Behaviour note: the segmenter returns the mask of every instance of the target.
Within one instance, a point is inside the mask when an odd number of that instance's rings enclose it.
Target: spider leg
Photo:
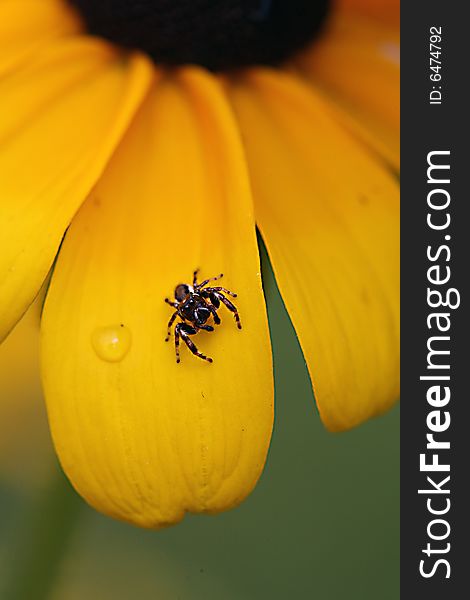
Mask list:
[[[242,329],[242,325],[241,324],[239,315],[236,306],[225,297],[221,292],[217,291],[216,292],[212,292],[217,298],[221,302],[232,312],[234,313],[234,316],[238,329]]]
[[[209,278],[200,283],[195,286],[196,289],[199,289],[203,287],[208,283],[211,281],[215,281],[223,277],[223,273],[222,273],[218,275],[219,276]]]
[[[227,294],[235,298],[237,297],[237,294],[232,292],[229,290],[225,288],[221,287],[210,287],[205,289],[210,292],[213,292],[211,291],[218,292],[222,292]]]
[[[216,309],[220,306],[220,304],[216,298],[214,303],[214,299],[210,296],[212,295],[208,294],[202,293],[201,295],[206,299],[210,299],[211,302],[206,302],[206,306],[210,311],[213,317],[215,324],[218,325],[222,322],[218,314]]]
[[[205,304],[210,311],[213,316],[215,324],[218,325],[222,322],[216,310],[220,307],[220,301],[213,292],[206,291],[211,288],[207,288],[197,292],[206,300]]]
[[[213,327],[209,325],[197,325],[197,328],[200,329],[206,330],[206,331],[210,332],[214,331],[214,327]]]
[[[168,323],[168,327],[167,336],[165,339],[165,342],[168,342],[171,334],[171,328],[175,320],[178,315],[178,311],[175,311],[175,312],[171,317]]]
[[[193,287],[197,287],[197,275],[199,271],[199,268],[197,268],[193,273]]]
[[[197,334],[197,329],[185,323],[178,323],[175,328],[175,341],[175,345],[177,349],[177,363],[181,362],[180,361],[179,352],[179,335],[183,339],[190,351],[195,355],[204,360],[211,363],[213,362],[212,358],[206,356],[199,351],[196,346],[192,341],[189,336]],[[178,337],[178,346],[176,343],[177,335]]]
[[[176,308],[177,309],[179,305],[178,304],[177,302],[173,302],[167,298],[165,298],[165,302],[174,308]]]
[[[176,362],[180,364],[179,344],[180,333],[179,330],[180,330],[179,325],[181,324],[177,324],[175,328],[175,344]]]
[[[211,311],[211,313],[213,308],[218,309],[220,306],[220,301],[217,296],[217,292],[205,291],[211,288],[206,288],[206,290],[202,290],[199,292],[202,297],[208,300],[210,300],[210,303],[206,303],[208,307]]]

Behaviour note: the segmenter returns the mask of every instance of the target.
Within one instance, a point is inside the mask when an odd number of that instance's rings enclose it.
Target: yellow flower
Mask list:
[[[19,445],[18,440],[34,439],[34,433],[37,429],[37,412],[30,398],[40,398],[38,347],[39,343],[39,302],[34,304],[16,328],[14,333],[0,347],[0,478],[6,473],[23,476],[25,469],[21,468],[22,474],[18,473],[17,465],[24,457],[24,446]],[[33,469],[37,468],[37,463]]]
[[[248,67],[215,73],[198,66],[158,66],[142,52],[130,51],[89,33],[73,8],[63,0],[1,0],[0,9],[0,338],[4,338],[32,301],[57,256],[42,318],[42,375],[53,440],[63,467],[77,491],[99,511],[142,526],[159,527],[179,521],[186,512],[219,512],[240,503],[254,487],[265,462],[273,421],[273,388],[270,344],[260,273],[254,219],[266,245],[283,299],[296,329],[311,376],[320,415],[329,430],[344,430],[388,409],[398,396],[399,349],[398,344],[398,188],[391,171],[398,168],[398,84],[396,2],[375,3],[367,0],[344,0],[330,10],[324,29],[308,48],[278,67]],[[215,359],[212,365],[185,353],[179,366],[170,345],[163,343],[170,309],[163,301],[180,281],[187,281],[198,266],[204,278],[223,272],[225,286],[235,291],[244,329],[238,331],[229,312],[220,312],[224,322],[213,334],[202,332],[195,339],[202,350]],[[255,18],[263,20],[275,3],[262,1]]]

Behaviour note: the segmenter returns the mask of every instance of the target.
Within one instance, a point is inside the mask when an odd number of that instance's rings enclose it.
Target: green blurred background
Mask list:
[[[190,517],[174,528],[158,532],[140,530],[99,515],[80,500],[60,472],[50,444],[45,414],[36,377],[29,382],[27,396],[8,412],[1,413],[0,434],[0,600],[80,600],[175,599],[210,600],[310,598],[322,600],[382,600],[399,599],[399,408],[348,433],[331,434],[324,430],[315,407],[305,363],[269,268],[263,269],[274,352],[276,391],[276,412],[274,434],[267,465],[257,488],[243,505],[225,515]]]

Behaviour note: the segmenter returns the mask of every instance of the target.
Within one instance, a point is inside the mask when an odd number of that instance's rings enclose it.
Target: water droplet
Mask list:
[[[132,339],[130,330],[122,324],[114,325],[97,328],[93,333],[91,337],[92,345],[97,355],[103,360],[109,362],[119,362],[125,357],[131,347]]]

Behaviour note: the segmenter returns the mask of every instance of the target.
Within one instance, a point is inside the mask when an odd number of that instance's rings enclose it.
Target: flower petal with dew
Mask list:
[[[186,512],[217,512],[238,504],[253,488],[263,468],[270,439],[273,416],[273,393],[271,353],[247,171],[233,116],[216,80],[201,70],[188,68],[161,78],[150,93],[108,167],[72,223],[61,248],[44,309],[42,329],[42,372],[53,438],[61,463],[76,489],[99,511],[147,527],[160,527],[179,521]],[[214,334],[203,332],[193,341],[215,361],[212,365],[195,358],[183,347],[181,364],[176,364],[173,346],[164,342],[170,309],[163,301],[180,281],[190,281],[194,268],[201,267],[201,278],[225,272],[224,285],[239,293],[237,301],[244,329],[237,330],[231,312],[221,313],[223,321]],[[120,357],[107,351],[110,335],[123,345]]]
[[[260,69],[233,79],[228,89],[244,140],[252,182],[256,219],[269,254],[280,291],[297,333],[309,368],[317,402],[324,423],[331,430],[347,429],[389,408],[398,396],[399,364],[399,202],[397,183],[386,170],[333,120],[321,97],[291,76]]]
[[[53,261],[66,228],[86,195],[96,181],[149,86],[153,75],[152,67],[144,57],[137,55],[124,59],[105,43],[85,37],[73,37],[68,40],[51,42],[20,70],[16,70],[0,80],[1,113],[0,118],[0,287],[0,341],[6,335],[36,295]]]

